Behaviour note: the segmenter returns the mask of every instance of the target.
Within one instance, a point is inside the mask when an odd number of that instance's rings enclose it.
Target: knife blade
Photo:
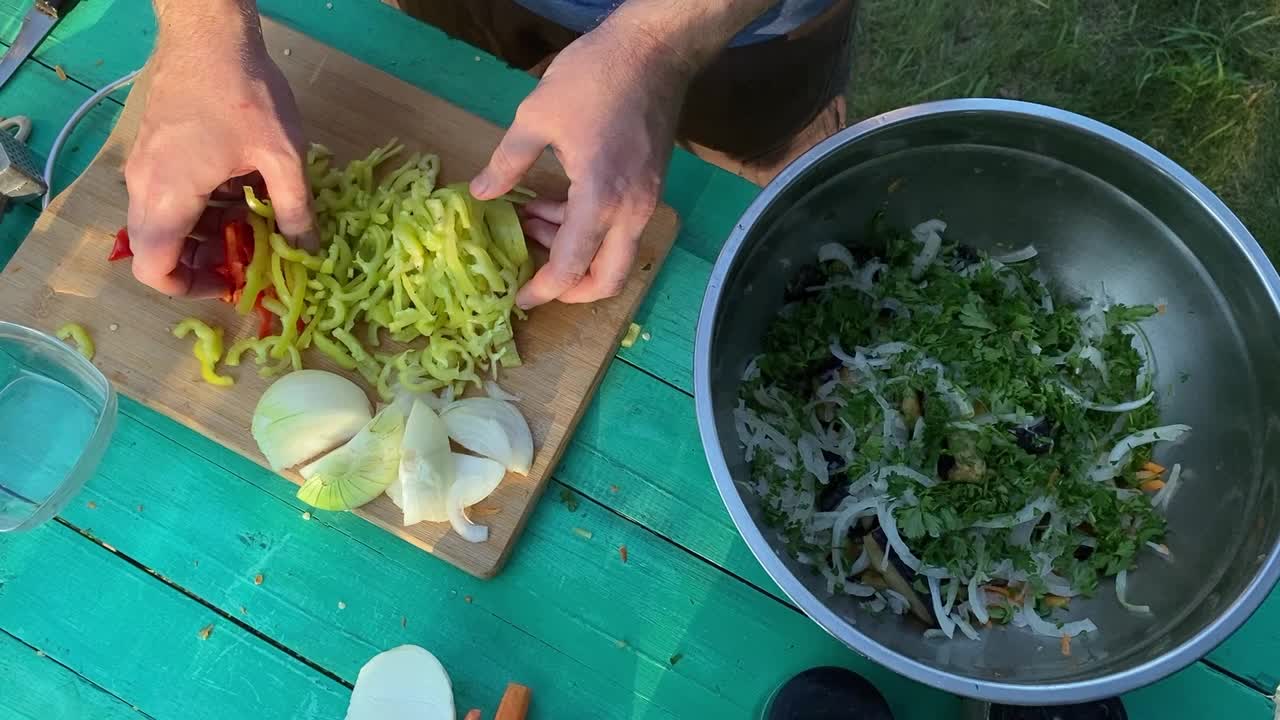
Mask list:
[[[14,41],[0,61],[0,88],[5,84],[51,30],[59,18],[60,0],[35,0],[33,7],[28,12]]]

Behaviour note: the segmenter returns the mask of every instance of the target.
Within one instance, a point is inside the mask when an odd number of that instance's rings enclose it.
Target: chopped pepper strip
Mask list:
[[[223,332],[221,328],[213,328],[196,318],[186,318],[173,328],[173,335],[181,340],[194,331],[197,339],[194,348],[194,355],[200,363],[202,380],[210,384],[220,386],[231,386],[235,381],[229,376],[219,375],[216,371],[216,365],[223,353]]]
[[[273,334],[276,316],[262,304],[264,297],[274,297],[274,288],[269,288],[257,295],[257,301],[255,302],[254,309],[259,318],[258,335],[259,340],[265,338]]]
[[[250,262],[245,270],[244,288],[240,299],[235,306],[238,314],[247,315],[259,302],[259,296],[270,284],[269,268],[271,262],[268,237],[270,233],[266,220],[257,215],[250,215],[248,220],[253,236],[253,249]],[[251,190],[246,187],[246,195],[251,194]]]
[[[75,344],[78,351],[88,360],[92,360],[96,352],[94,343],[85,328],[77,323],[66,323],[56,330],[56,337],[64,341],[71,340]]]
[[[112,262],[133,256],[128,233],[127,228],[122,227],[116,233],[113,247],[107,258],[108,262]]]

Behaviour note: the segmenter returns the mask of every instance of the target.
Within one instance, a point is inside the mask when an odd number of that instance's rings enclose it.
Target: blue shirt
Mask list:
[[[768,40],[783,36],[802,26],[829,8],[835,0],[781,0],[754,21],[730,42],[731,46],[745,45]],[[519,4],[545,18],[577,32],[586,32],[597,26],[625,0],[515,0]]]

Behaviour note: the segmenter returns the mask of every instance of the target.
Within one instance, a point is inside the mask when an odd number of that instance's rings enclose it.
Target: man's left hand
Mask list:
[[[520,290],[516,303],[527,309],[556,299],[568,303],[589,302],[618,294],[625,284],[635,257],[638,240],[658,202],[662,180],[670,155],[683,98],[694,68],[644,29],[607,22],[569,45],[550,65],[538,86],[519,106],[514,121],[485,168],[471,183],[471,193],[479,199],[493,199],[511,191],[549,145],[571,181],[566,202],[538,199],[524,206],[525,235],[550,248],[550,260]]]

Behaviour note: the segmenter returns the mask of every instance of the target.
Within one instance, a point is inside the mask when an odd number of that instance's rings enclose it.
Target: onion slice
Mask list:
[[[296,494],[299,499],[319,509],[340,511],[353,509],[369,502],[385,491],[395,479],[405,425],[404,403],[395,403],[385,408],[354,436],[350,441],[301,469],[300,473],[305,481]]]
[[[454,482],[455,470],[445,425],[437,414],[423,400],[414,400],[405,429],[401,452],[398,477],[387,490],[387,494],[404,512],[404,526],[413,525],[423,521],[440,522],[449,520],[447,505],[450,490]]]
[[[276,471],[295,466],[329,451],[354,437],[372,418],[368,399],[359,386],[342,376],[319,370],[301,370],[285,375],[271,384],[259,399],[252,418],[251,433],[271,468]]]
[[[491,398],[467,398],[451,403],[440,415],[448,431],[448,436],[460,445],[478,454],[497,461],[513,472],[523,475],[529,474],[533,456],[533,445],[531,432],[525,419],[511,403]]]
[[[1115,582],[1115,590],[1117,599],[1121,605],[1130,611],[1139,614],[1147,615],[1151,614],[1151,608],[1147,605],[1139,605],[1128,602],[1127,597],[1127,569],[1121,571],[1116,575]]]
[[[506,469],[499,463],[493,460],[455,453],[452,457],[454,464],[454,482],[448,494],[446,509],[451,526],[463,539],[473,543],[481,543],[487,541],[489,534],[489,527],[472,523],[465,513],[466,508],[481,501],[496,489],[505,475]]]
[[[376,655],[361,668],[349,702],[346,720],[455,720],[456,713],[451,682],[440,661],[423,648],[411,645],[403,645]]]

